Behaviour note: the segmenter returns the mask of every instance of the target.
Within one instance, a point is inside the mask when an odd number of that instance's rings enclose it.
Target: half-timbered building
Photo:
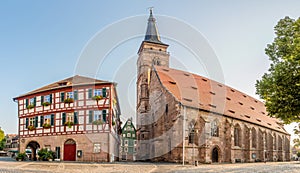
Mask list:
[[[28,148],[32,149],[32,159],[37,160],[37,150],[44,148],[54,151],[56,155],[56,159],[67,161],[114,161],[118,156],[118,151],[120,143],[118,132],[120,125],[120,112],[116,90],[115,83],[100,80],[77,75],[72,77],[56,82],[20,96],[13,99],[18,105],[19,134],[20,140],[19,152],[23,152]]]

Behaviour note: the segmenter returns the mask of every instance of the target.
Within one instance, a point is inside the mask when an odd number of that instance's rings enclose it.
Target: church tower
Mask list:
[[[157,28],[155,19],[152,13],[152,9],[150,9],[150,15],[148,19],[147,31],[144,39],[138,51],[139,56],[137,62],[137,103],[136,110],[137,114],[138,144],[138,159],[143,160],[149,159],[150,153],[151,130],[152,126],[152,121],[149,114],[150,107],[149,102],[149,90],[150,74],[152,65],[163,66],[169,67],[169,54],[167,51],[168,45],[161,42],[159,34]]]

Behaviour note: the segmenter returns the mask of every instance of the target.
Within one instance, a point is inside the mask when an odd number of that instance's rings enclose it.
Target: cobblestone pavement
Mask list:
[[[0,173],[53,173],[51,172],[59,173],[63,172],[66,173],[70,172],[75,173],[79,172],[84,173],[194,173],[203,172],[242,173],[270,173],[268,172],[277,173],[285,173],[296,173],[300,172],[300,162],[278,162],[256,163],[227,164],[201,164],[197,166],[187,165],[183,166],[179,164],[157,163],[130,162],[102,163],[89,163],[67,162],[29,162],[31,161],[19,162],[15,161],[9,158],[0,158]]]

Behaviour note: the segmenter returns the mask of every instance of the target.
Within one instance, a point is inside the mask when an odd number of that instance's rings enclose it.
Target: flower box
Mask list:
[[[96,120],[91,123],[94,125],[102,125],[103,123],[103,121],[101,120]]]
[[[72,122],[68,122],[70,121],[66,122],[65,121],[64,125],[69,127],[70,128],[75,124]]]
[[[64,101],[64,103],[73,103],[74,101],[74,99],[72,98],[66,98]]]
[[[92,99],[98,101],[104,98],[102,97],[104,96],[96,95],[98,96],[93,96]]]
[[[52,103],[48,102],[44,102],[43,101],[42,106],[48,106]]]
[[[51,128],[51,124],[45,123],[44,125],[43,123],[43,128],[47,129]]]
[[[29,104],[27,107],[27,109],[31,109],[35,107],[34,104]]]
[[[34,126],[30,125],[26,128],[30,131],[32,131],[36,129]]]

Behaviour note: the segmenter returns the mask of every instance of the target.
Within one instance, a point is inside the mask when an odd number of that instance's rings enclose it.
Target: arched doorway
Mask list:
[[[26,149],[30,148],[31,150],[31,154],[29,154],[29,159],[35,161],[37,160],[36,154],[37,156],[37,151],[40,147],[39,143],[35,141],[31,141],[27,144]],[[27,151],[26,152],[27,154]]]
[[[76,142],[72,139],[68,139],[64,144],[64,161],[76,161]]]
[[[218,162],[219,162],[219,151],[217,147],[215,147],[214,149],[213,147],[212,154],[212,161],[213,163]]]

